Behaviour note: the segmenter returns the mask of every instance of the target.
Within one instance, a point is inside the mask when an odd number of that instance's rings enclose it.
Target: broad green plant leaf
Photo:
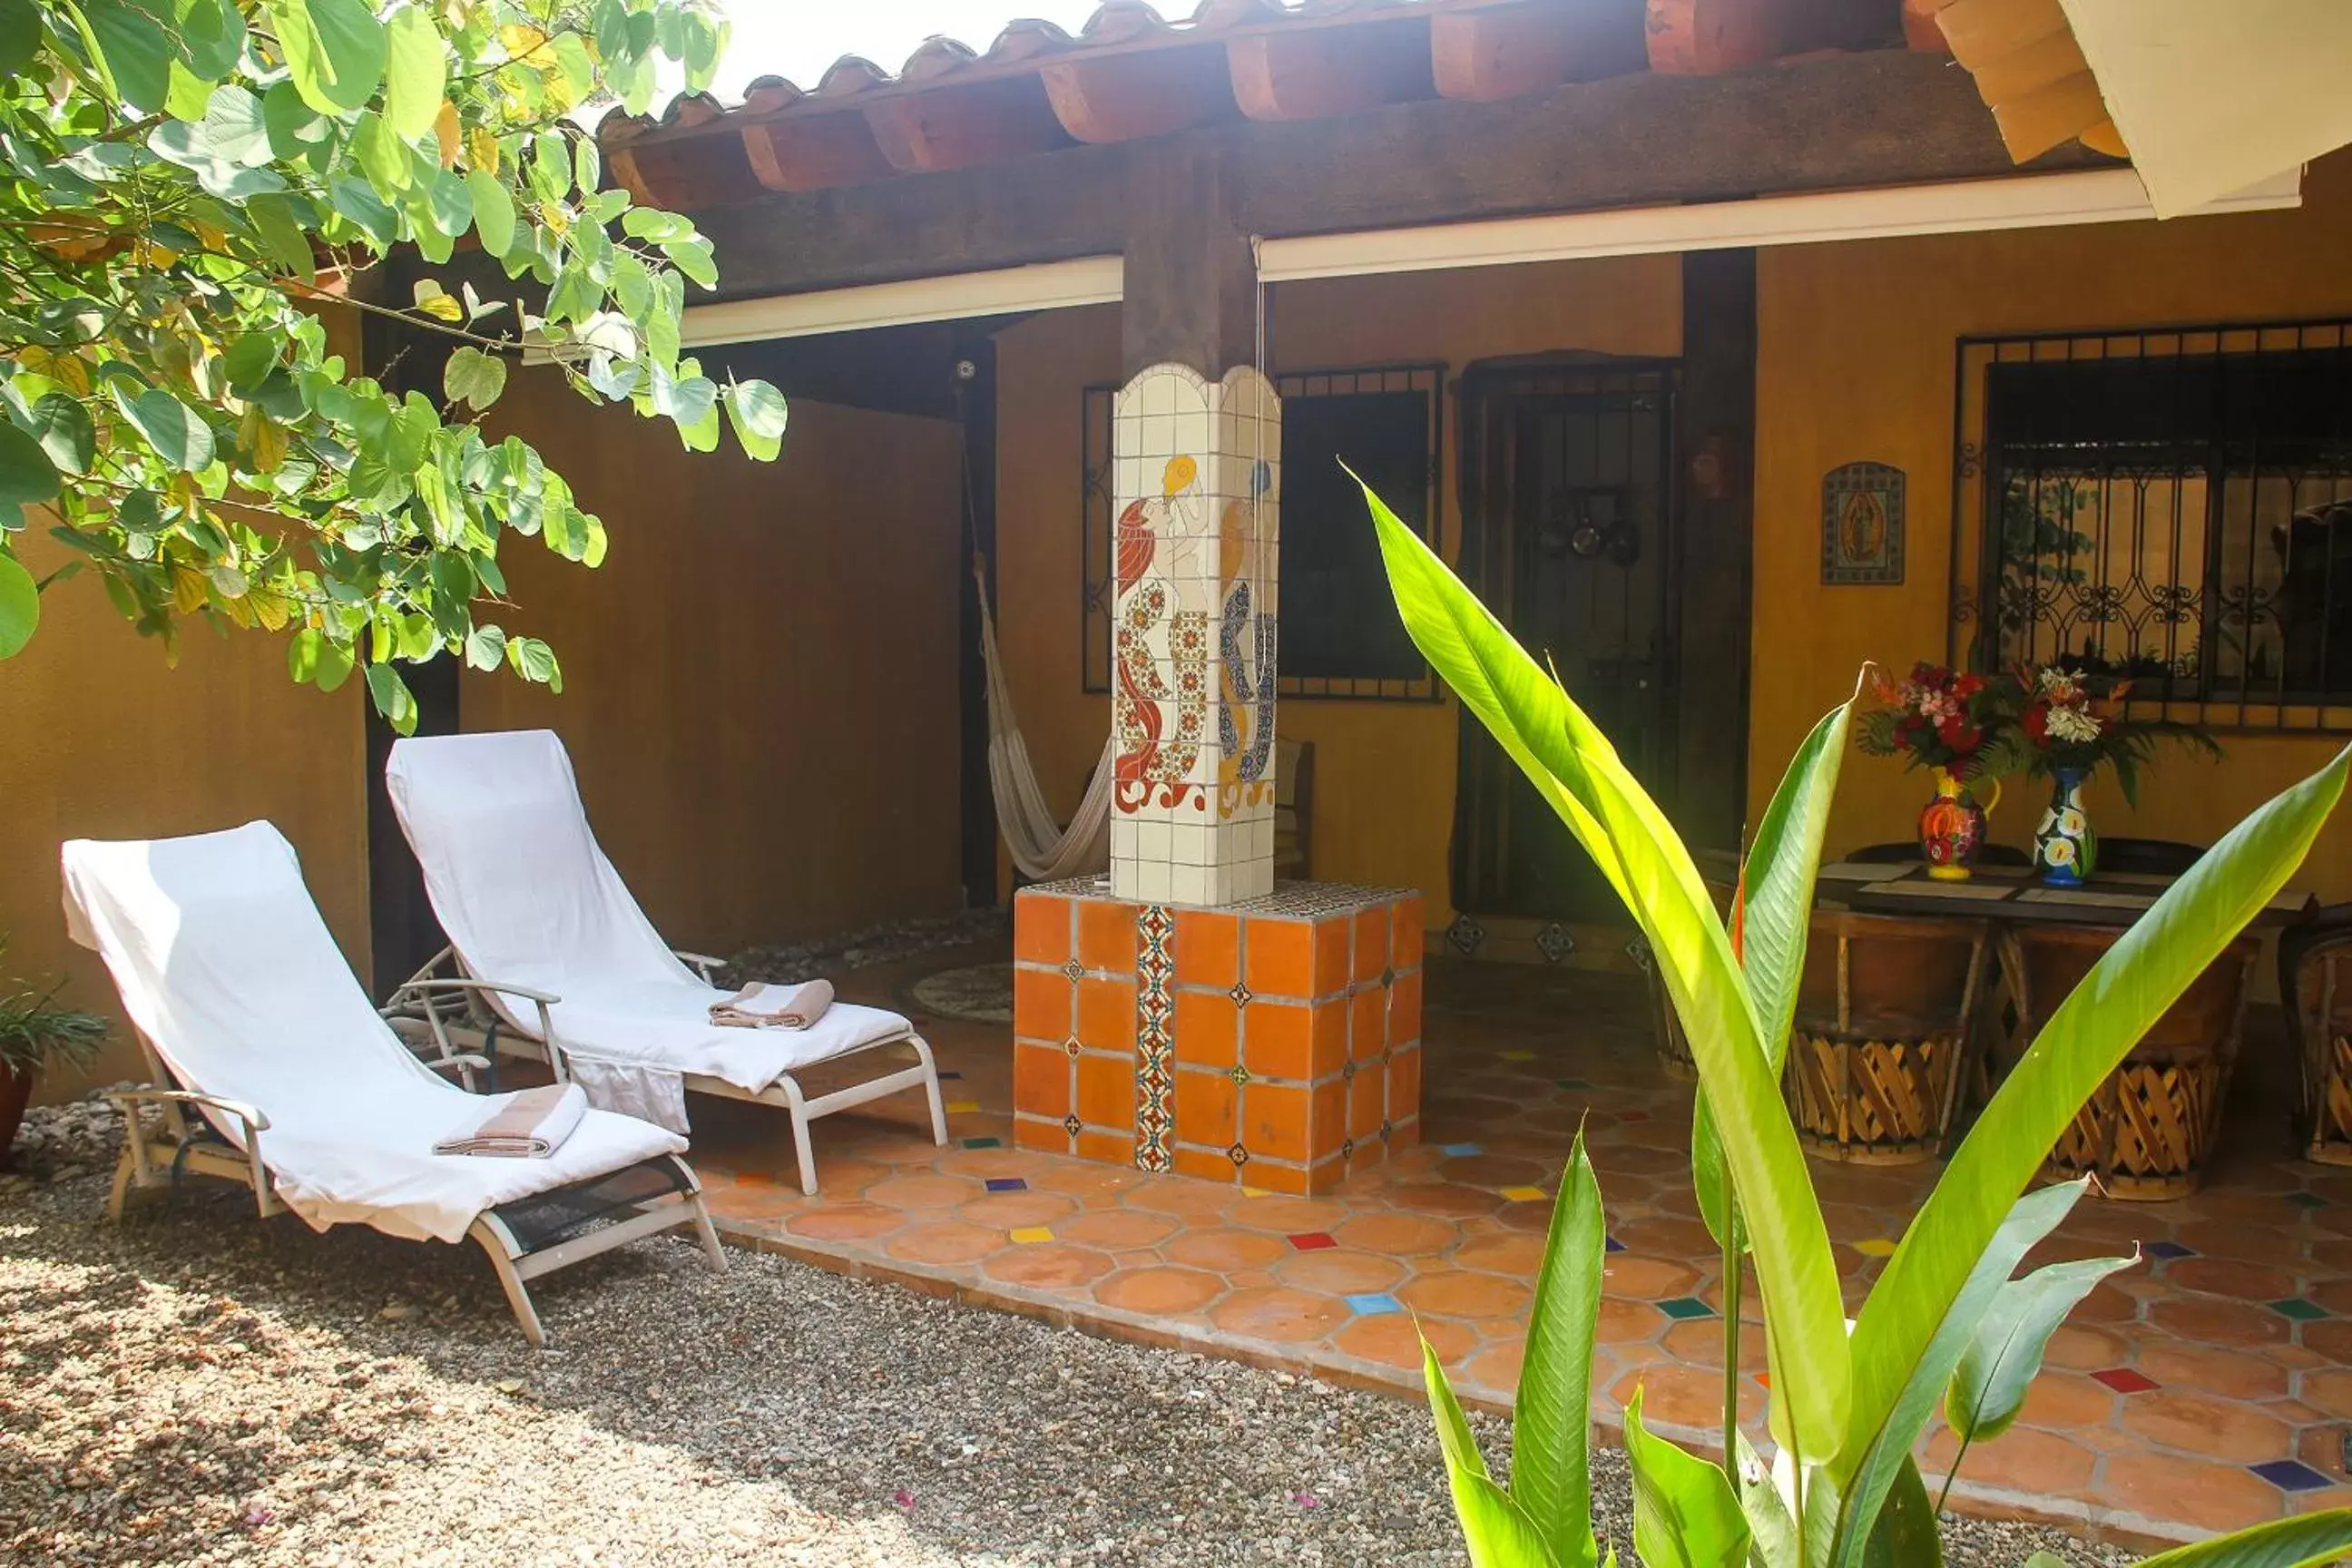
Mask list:
[[[123,395],[118,384],[116,396],[119,408],[163,461],[179,471],[193,472],[205,468],[214,460],[215,449],[214,433],[195,410],[169,392],[153,387],[132,397]]]
[[[365,667],[365,679],[374,704],[397,733],[403,736],[414,735],[418,721],[418,709],[412,692],[399,675],[389,664],[371,663]]]
[[[498,400],[507,384],[508,371],[504,358],[467,345],[454,350],[445,368],[444,389],[446,396],[478,409],[487,409]]]
[[[1599,1554],[1591,1518],[1590,1458],[1591,1362],[1606,1252],[1605,1221],[1600,1190],[1580,1129],[1563,1173],[1529,1315],[1524,1361],[1515,1400],[1510,1495],[1534,1523],[1561,1568],[1593,1568]]]
[[[1456,1510],[1474,1568],[1566,1568],[1553,1559],[1538,1527],[1521,1508],[1493,1481],[1433,1349],[1423,1340],[1424,1381]]]
[[[490,256],[503,258],[513,247],[516,216],[513,202],[503,183],[492,173],[478,168],[467,174],[467,184],[473,199],[475,229],[484,250]]]
[[[13,658],[27,645],[37,627],[40,612],[39,587],[29,571],[11,554],[0,553],[0,661]]]
[[[1638,1387],[1625,1412],[1624,1444],[1633,1477],[1635,1549],[1645,1568],[1745,1568],[1752,1536],[1739,1500],[1721,1468],[1689,1455],[1674,1444],[1647,1433],[1642,1419],[1642,1392]]]
[[[1759,1458],[1743,1429],[1734,1428],[1738,1496],[1751,1534],[1750,1555],[1755,1568],[1798,1568],[1801,1549],[1796,1521],[1767,1464]]]
[[[60,493],[60,475],[43,440],[0,418],[0,509],[16,509],[50,500]],[[14,523],[6,510],[0,510],[0,527]]]
[[[2336,1509],[2266,1523],[2191,1545],[2178,1548],[2141,1561],[2135,1568],[2316,1568],[2352,1553],[2352,1509]]]
[[[170,83],[169,69],[173,52],[171,40],[154,16],[127,0],[81,0],[81,8],[116,87],[129,105],[152,114],[164,109]]]
[[[1402,620],[1416,645],[1557,811],[1632,911],[1654,954],[1721,1120],[1724,1146],[1749,1226],[1767,1315],[1767,1344],[1777,1434],[1800,1457],[1815,1463],[1831,1457],[1846,1430],[1849,1375],[1839,1279],[1822,1216],[1741,972],[1696,866],[1663,815],[1584,713],[1535,663],[1421,539],[1365,489]]]
[[[0,0],[0,73],[13,75],[22,70],[33,58],[39,47],[41,37],[40,16],[32,0]]]
[[[2004,1284],[1983,1317],[1953,1373],[1945,1405],[1947,1421],[1964,1443],[1990,1441],[2006,1431],[2021,1411],[2032,1379],[2040,1372],[2049,1339],[2069,1312],[2105,1278],[2138,1262],[2137,1249],[2132,1257],[2096,1258],[2054,1263]]]
[[[2321,770],[2269,801],[2233,828],[2122,935],[2054,1014],[2008,1076],[1953,1158],[1865,1301],[1850,1343],[1853,1381],[1847,1439],[1837,1463],[1843,1483],[1881,1426],[1989,1244],[2071,1120],[2117,1063],[2283,887],[2304,858],[2345,790],[2352,747]]]
[[[95,455],[95,428],[87,411],[79,400],[62,392],[49,392],[38,398],[28,412],[26,425],[51,462],[67,473],[88,473]],[[5,478],[0,476],[0,501],[5,501]],[[5,448],[0,450],[0,468],[5,468],[8,460]],[[46,496],[30,499],[47,500]]]
[[[778,457],[787,424],[788,411],[784,396],[767,382],[753,380],[735,384],[729,388],[725,402],[729,419],[747,455],[759,461],[772,461]]]
[[[419,5],[406,5],[392,12],[383,20],[386,48],[384,119],[401,137],[415,140],[432,132],[442,100],[446,79],[446,54],[441,36]]]
[[[2021,1196],[1983,1252],[1911,1373],[1883,1426],[1870,1435],[1844,1498],[1843,1512],[1837,1530],[1837,1559],[1831,1568],[1860,1568],[1879,1511],[1912,1455],[1977,1328],[2027,1253],[2057,1227],[2089,1186],[2086,1178],[2035,1189]]]
[[[270,0],[268,9],[277,22],[290,74],[304,100],[321,114],[331,115],[360,110],[369,104],[383,79],[388,54],[384,29],[364,0]]]
[[[1931,1501],[1915,1459],[1907,1453],[1899,1457],[1892,1481],[1874,1520],[1866,1529],[1846,1518],[1840,1491],[1825,1469],[1815,1469],[1808,1479],[1804,1494],[1807,1564],[1827,1563],[1843,1554],[1853,1555],[1865,1568],[1936,1568],[1942,1563],[1942,1542],[1936,1505]]]

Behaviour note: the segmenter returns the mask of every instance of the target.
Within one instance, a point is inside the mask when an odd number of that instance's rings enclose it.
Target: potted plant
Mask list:
[[[1988,766],[2051,780],[2052,796],[2034,834],[2034,863],[2043,883],[2055,886],[2078,886],[2094,871],[2098,843],[2081,798],[2081,790],[2101,766],[2112,766],[2126,802],[2137,805],[2137,774],[2165,742],[2177,742],[2217,759],[2222,754],[2217,742],[2192,725],[2164,720],[2135,720],[2126,717],[2124,705],[2131,682],[2061,665],[2021,668],[2008,679],[2017,690],[2018,719],[1988,752]]]
[[[52,1006],[59,986],[38,994],[15,982],[0,982],[0,1170],[9,1165],[9,1151],[28,1103],[36,1078],[57,1065],[82,1066],[94,1059],[109,1031],[105,1019],[91,1014]],[[5,958],[5,944],[0,944],[0,958]]]
[[[1918,833],[1922,857],[1933,879],[1966,880],[1984,839],[1986,820],[2000,800],[1999,771],[1990,766],[1991,747],[2008,728],[2013,710],[2013,690],[2002,682],[1921,660],[1901,683],[1876,679],[1872,687],[1879,706],[1862,716],[1857,742],[1866,753],[1904,757],[1906,767],[1927,767],[1934,776],[1935,795],[1919,814]],[[1989,797],[1978,799],[1979,784],[1990,784]]]

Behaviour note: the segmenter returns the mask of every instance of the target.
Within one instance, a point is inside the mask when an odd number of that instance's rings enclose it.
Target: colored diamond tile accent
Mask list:
[[[1083,1124],[1076,1113],[1066,1115],[1063,1125],[1066,1133],[1074,1139],[1082,1129]]]
[[[1085,968],[1074,956],[1062,966],[1063,972],[1074,984],[1083,978],[1086,973]]]
[[[1499,1194],[1507,1200],[1515,1202],[1532,1202],[1544,1200],[1549,1195],[1540,1187],[1522,1185],[1499,1188]]]
[[[1520,1062],[1533,1060],[1536,1053],[1527,1050],[1508,1050],[1500,1053],[1500,1059],[1507,1061]]]
[[[1340,1152],[1343,1159],[1351,1158],[1353,1154],[1355,1146],[1352,1138],[1347,1138],[1342,1141],[1340,1148]]]
[[[1079,1056],[1082,1047],[1079,1039],[1073,1036],[1065,1041],[1064,1049],[1070,1058],[1075,1058]]]
[[[1349,1294],[1344,1298],[1353,1314],[1368,1316],[1402,1312],[1403,1309],[1401,1303],[1389,1292]]]
[[[992,1136],[965,1138],[961,1141],[962,1147],[968,1150],[979,1150],[998,1148],[1002,1146],[1002,1140]]]
[[[2252,1473],[2286,1491],[2294,1492],[2318,1489],[2334,1484],[2326,1475],[2308,1465],[2295,1459],[2280,1459],[2248,1466]]]
[[[1237,1169],[1246,1165],[1250,1158],[1250,1154],[1244,1145],[1237,1142],[1227,1150],[1228,1157]]]
[[[2160,1386],[2156,1381],[2133,1369],[2118,1367],[2095,1372],[2090,1374],[2094,1380],[2120,1394],[2129,1394],[2153,1391]]]
[[[1028,1187],[1025,1178],[1018,1177],[986,1178],[985,1184],[986,1190],[992,1193],[999,1193],[1026,1191]]]
[[[1480,1155],[1483,1152],[1482,1146],[1473,1142],[1466,1142],[1441,1146],[1440,1153],[1448,1158],[1469,1157]]]
[[[1447,929],[1445,935],[1449,943],[1465,957],[1474,956],[1483,943],[1486,933],[1484,928],[1467,915],[1459,915]]]
[[[1253,998],[1253,994],[1245,985],[1237,982],[1231,989],[1230,994],[1238,1007],[1246,1007]]]
[[[969,1100],[949,1101],[945,1106],[946,1111],[951,1114],[967,1114],[979,1112],[982,1108],[979,1102]]]
[[[2176,1259],[2199,1256],[2194,1249],[2178,1242],[2168,1240],[2144,1242],[2142,1251],[2149,1257],[2163,1259]]]
[[[2270,1302],[2271,1310],[2297,1321],[2310,1321],[2330,1317],[2327,1310],[2305,1298],[2295,1297]]]
[[[1854,1244],[1855,1250],[1868,1257],[1887,1258],[1893,1256],[1896,1249],[1895,1243],[1885,1238],[1875,1237],[1863,1240]]]
[[[1138,943],[1136,1072],[1135,1166],[1149,1173],[1164,1173],[1172,1168],[1173,1099],[1173,915],[1165,904],[1145,904],[1137,915]]]
[[[1622,1252],[1626,1250],[1625,1245],[1612,1236],[1606,1238],[1605,1243],[1605,1251],[1612,1254]]]
[[[1576,944],[1573,936],[1562,923],[1555,921],[1547,923],[1538,933],[1534,942],[1548,963],[1556,965],[1565,963],[1573,953]]]
[[[2328,1200],[2318,1194],[2307,1192],[2298,1192],[2286,1195],[2286,1202],[2302,1207],[2315,1209],[2319,1207],[2329,1206]]]
[[[1274,1195],[1269,1190],[1247,1185],[1243,1185],[1241,1191],[1244,1196],[1255,1198]]]
[[[1042,1244],[1054,1240],[1054,1233],[1048,1226],[1016,1227],[1009,1232],[1012,1241],[1023,1244]]]
[[[1287,1238],[1296,1250],[1307,1251],[1333,1248],[1337,1246],[1336,1240],[1328,1234],[1318,1232],[1293,1235]]]
[[[1660,1310],[1677,1321],[1687,1321],[1717,1316],[1716,1310],[1704,1301],[1693,1297],[1680,1297],[1662,1300],[1657,1303]]]
[[[1237,1062],[1229,1071],[1227,1075],[1237,1088],[1244,1088],[1252,1079],[1252,1076],[1246,1067]]]

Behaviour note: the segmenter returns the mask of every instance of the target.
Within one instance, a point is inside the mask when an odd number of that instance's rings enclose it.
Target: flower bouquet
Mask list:
[[[1918,818],[1921,852],[1931,877],[1955,880],[1967,879],[1984,839],[1986,818],[1999,801],[1998,769],[1990,766],[1993,746],[2013,723],[2015,688],[2010,683],[1921,661],[1900,684],[1878,679],[1873,688],[1879,705],[1861,717],[1857,742],[1866,753],[1903,757],[1906,766],[1930,769],[1937,791]],[[1979,780],[1990,783],[1990,799],[1976,799]]]
[[[2097,842],[2081,799],[2081,789],[2100,767],[2111,765],[2126,803],[2136,805],[2137,773],[2166,742],[2179,743],[2215,759],[2221,755],[2220,745],[2197,727],[2177,721],[2132,720],[2125,716],[2124,705],[2131,682],[2056,665],[2021,668],[2011,677],[2021,700],[2017,720],[1987,752],[1987,764],[2000,770],[2051,779],[2053,797],[2037,827],[2034,841],[2035,864],[2046,884],[2078,886],[2095,868]]]

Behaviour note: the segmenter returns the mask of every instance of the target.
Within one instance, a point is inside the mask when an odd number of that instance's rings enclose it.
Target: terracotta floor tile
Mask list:
[[[1422,1363],[1421,1337],[1425,1335],[1443,1363],[1452,1368],[1479,1344],[1478,1337],[1465,1325],[1446,1319],[1424,1317],[1417,1321],[1408,1313],[1391,1312],[1353,1318],[1333,1336],[1333,1347],[1342,1353],[1391,1366],[1418,1369]]]
[[[1724,1363],[1725,1324],[1719,1317],[1672,1321],[1660,1339],[1661,1347],[1669,1358],[1685,1364],[1720,1370]],[[1765,1334],[1761,1324],[1742,1322],[1740,1335],[1740,1354],[1743,1369],[1760,1372],[1766,1365]]]
[[[1611,1253],[1604,1263],[1603,1294],[1647,1302],[1692,1294],[1700,1283],[1699,1272],[1688,1264],[1637,1256],[1628,1253]]]
[[[1058,1238],[1114,1249],[1155,1247],[1175,1235],[1181,1227],[1173,1216],[1122,1208],[1106,1208],[1078,1214],[1053,1225]]]
[[[1514,1394],[1524,1367],[1525,1342],[1523,1338],[1514,1336],[1492,1343],[1464,1363],[1461,1371],[1463,1382],[1506,1395]]]
[[[958,1220],[946,1220],[914,1226],[887,1239],[883,1250],[891,1257],[917,1263],[934,1265],[950,1265],[973,1262],[1011,1244],[1003,1230]]]
[[[991,1256],[982,1262],[982,1272],[1003,1283],[1037,1287],[1072,1287],[1090,1284],[1111,1272],[1112,1261],[1106,1253],[1091,1247],[1056,1242],[1018,1245]]]
[[[1444,1181],[1472,1186],[1494,1188],[1546,1184],[1557,1173],[1544,1163],[1535,1160],[1489,1153],[1445,1159],[1438,1171]]]
[[[962,1204],[958,1211],[961,1217],[974,1224],[1006,1229],[1053,1226],[1076,1214],[1074,1201],[1059,1194],[1023,1191],[988,1194]]]
[[[1345,1304],[1329,1296],[1283,1287],[1234,1290],[1209,1310],[1210,1321],[1220,1330],[1244,1337],[1289,1342],[1323,1339],[1349,1315]]]
[[[2352,1369],[2327,1369],[2303,1373],[2300,1378],[2297,1392],[2302,1402],[2335,1417],[2352,1419]]]
[[[1225,1281],[1213,1272],[1176,1267],[1158,1266],[1118,1270],[1095,1283],[1093,1297],[1108,1307],[1157,1315],[1200,1310],[1223,1292]]]
[[[1723,1383],[1720,1373],[1668,1363],[1643,1366],[1622,1375],[1610,1392],[1621,1407],[1629,1405],[1637,1388],[1641,1393],[1645,1425],[1672,1426],[1705,1431],[1721,1429],[1724,1403]]]
[[[974,1197],[984,1190],[977,1180],[967,1178],[906,1173],[876,1183],[866,1193],[866,1201],[903,1209],[923,1209],[952,1206]]]
[[[1337,1248],[1298,1253],[1274,1265],[1274,1274],[1286,1284],[1333,1295],[1369,1294],[1389,1291],[1408,1276],[1407,1267],[1394,1258]]]
[[[1329,1232],[1342,1246],[1399,1257],[1413,1257],[1435,1254],[1453,1245],[1461,1234],[1456,1225],[1445,1219],[1413,1214],[1397,1214],[1377,1211],[1358,1214]]]
[[[1454,1184],[1437,1183],[1402,1184],[1390,1188],[1388,1201],[1398,1208],[1422,1214],[1459,1217],[1491,1215],[1504,1206],[1506,1201],[1494,1193]]]
[[[2018,1420],[2021,1425],[2058,1431],[2102,1427],[2113,1419],[2119,1396],[2112,1390],[2084,1374],[2045,1367],[2030,1386]]]
[[[2109,1461],[2089,1500],[2206,1531],[2222,1531],[2278,1516],[2283,1510],[2280,1490],[2240,1465],[2160,1454]],[[2029,1490],[2046,1493],[2053,1489],[2048,1479],[2029,1478]],[[1990,1454],[1999,1450],[1998,1443],[1986,1448]]]
[[[2304,1347],[2340,1363],[2352,1363],[2352,1320],[2328,1320],[2305,1323],[2302,1326],[2301,1340]],[[2266,1316],[2284,1324],[2285,1319],[2262,1309]]]
[[[1980,1486],[2062,1498],[2080,1498],[2090,1486],[2099,1456],[2084,1444],[2034,1428],[2015,1426],[1996,1440],[1970,1445],[1960,1466],[1959,1479]],[[1931,1488],[1939,1488],[1958,1447],[1953,1433],[1939,1425],[1925,1446],[1922,1472]]]
[[[1328,1199],[1244,1195],[1224,1212],[1226,1220],[1231,1225],[1268,1231],[1284,1236],[1328,1232],[1348,1220],[1352,1211],[1345,1202]]]
[[[1395,1292],[1401,1302],[1419,1312],[1469,1319],[1515,1317],[1524,1313],[1533,1295],[1528,1285],[1490,1275],[1461,1270],[1436,1270],[1420,1274]]]
[[[1218,1228],[1189,1228],[1162,1245],[1161,1251],[1172,1262],[1228,1273],[1266,1268],[1293,1251],[1286,1239],[1261,1232]]]
[[[866,1203],[839,1203],[806,1210],[790,1216],[785,1226],[794,1235],[817,1239],[849,1240],[869,1239],[896,1230],[908,1223],[903,1210]]]
[[[2255,1346],[2285,1342],[2291,1336],[2291,1321],[2265,1307],[2217,1298],[2190,1296],[2157,1301],[2149,1308],[2149,1321],[2155,1326],[2184,1340],[2226,1346]]]
[[[2298,1281],[2294,1271],[2231,1259],[2200,1257],[2172,1260],[2163,1265],[2163,1283],[2172,1289],[2212,1294],[2259,1303],[2280,1300],[2297,1294]]]
[[[2233,1399],[2258,1401],[2282,1397],[2289,1392],[2289,1373],[2276,1362],[2262,1354],[2185,1342],[2166,1337],[2152,1336],[2141,1342],[2135,1364],[2143,1373],[2169,1387],[2189,1387]]]
[[[1122,1202],[1129,1206],[1180,1216],[1191,1224],[1222,1218],[1242,1196],[1239,1187],[1169,1176],[1155,1177],[1122,1194]]]
[[[1519,1234],[1512,1234],[1482,1238],[1465,1243],[1454,1250],[1451,1261],[1458,1268],[1494,1272],[1524,1279],[1532,1279],[1540,1268],[1546,1243],[1542,1237]]]
[[[1626,1300],[1603,1296],[1596,1324],[1596,1339],[1607,1344],[1628,1344],[1656,1340],[1670,1321],[1653,1302]]]
[[[2229,1400],[2184,1393],[2168,1388],[2132,1396],[2124,1403],[2121,1427],[2156,1444],[2187,1453],[2250,1464],[2288,1457],[2293,1450],[2287,1426],[2251,1406]]]

